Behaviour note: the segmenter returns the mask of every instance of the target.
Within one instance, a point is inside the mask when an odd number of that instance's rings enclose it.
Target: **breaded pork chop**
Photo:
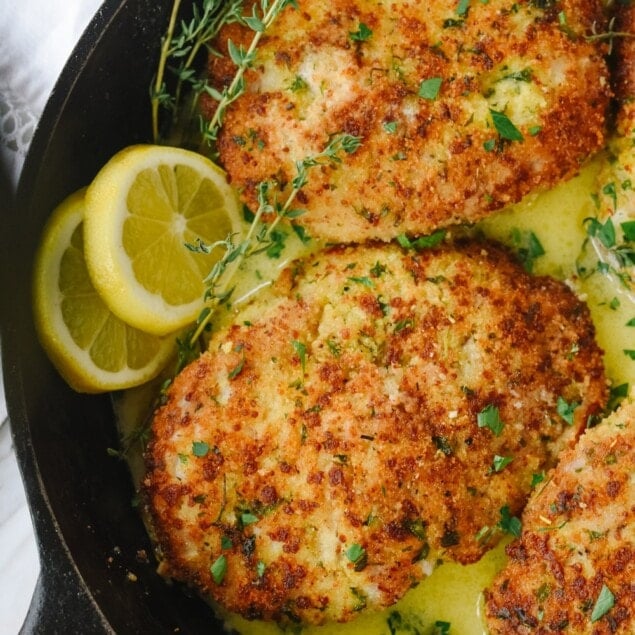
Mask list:
[[[338,242],[355,242],[370,238],[390,239],[402,233],[426,234],[449,224],[475,221],[533,191],[548,188],[576,172],[584,161],[604,144],[606,111],[610,95],[602,38],[585,37],[606,30],[601,0],[451,2],[436,0],[425,2],[371,2],[363,0],[306,0],[285,9],[260,44],[256,63],[247,75],[247,92],[229,107],[219,142],[220,159],[249,206],[257,207],[257,183],[273,179],[287,192],[296,173],[295,162],[322,151],[332,134],[347,133],[360,137],[363,145],[353,154],[344,156],[344,165],[314,169],[297,205],[309,212],[297,220],[315,236]],[[218,89],[230,82],[236,69],[228,58],[211,57],[210,74]],[[224,51],[227,38],[247,49],[253,33],[234,24],[223,31],[218,47]]]
[[[510,561],[494,582],[487,596],[487,622],[492,634],[539,634],[556,633],[601,635],[617,633],[630,635],[635,632],[635,401],[623,406],[599,425],[586,431],[575,448],[565,452],[556,468],[548,476],[548,481],[532,495],[523,516],[522,537],[507,548]]]
[[[589,418],[604,407],[606,387],[601,358],[587,310],[564,285],[551,279],[531,277],[499,246],[473,243],[414,252],[392,245],[335,248],[289,266],[266,303],[250,306],[231,326],[212,335],[209,350],[177,376],[153,422],[144,488],[160,552],[162,574],[188,583],[229,610],[251,618],[313,622],[350,619],[361,609],[390,605],[433,569],[439,558],[473,563],[496,541],[502,517],[521,513],[534,475],[552,464],[558,452],[572,443]]]

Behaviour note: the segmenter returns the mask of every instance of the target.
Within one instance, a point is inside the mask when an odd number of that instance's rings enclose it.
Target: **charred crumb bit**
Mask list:
[[[144,549],[139,549],[136,553],[136,558],[137,562],[144,564],[147,564],[149,561],[148,555],[146,550]]]

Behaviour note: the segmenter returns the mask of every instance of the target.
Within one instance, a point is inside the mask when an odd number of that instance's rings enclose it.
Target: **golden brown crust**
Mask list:
[[[619,633],[625,635],[635,632],[635,484],[633,477],[635,462],[635,403],[631,403],[583,435],[575,448],[564,453],[556,469],[549,474],[547,484],[539,488],[531,498],[523,516],[522,538],[508,547],[509,563],[497,577],[487,595],[487,619],[491,634],[540,635],[551,633],[591,634],[596,635]],[[604,585],[613,596],[604,613],[598,609],[593,622],[593,612]]]
[[[372,3],[361,0],[300,3],[299,10],[286,9],[259,47],[258,62],[248,76],[248,92],[230,107],[220,138],[220,158],[248,205],[256,206],[256,183],[273,178],[284,188],[295,175],[295,162],[322,150],[332,134],[347,133],[362,137],[362,147],[337,169],[313,170],[300,204],[309,212],[298,220],[312,235],[340,242],[355,242],[369,238],[390,239],[401,233],[424,234],[453,223],[473,222],[535,190],[543,190],[574,174],[589,156],[603,146],[610,91],[604,56],[605,44],[602,40],[589,41],[583,36],[606,28],[600,0],[565,0],[557,2],[472,2],[466,15],[456,15],[456,3]],[[490,110],[504,112],[522,133],[523,141],[505,140],[496,130]],[[211,65],[212,79],[222,86],[232,74],[227,62],[214,59]],[[438,95],[428,98],[417,95],[422,80],[441,79]],[[364,42],[351,39],[362,23],[373,32]],[[250,38],[233,25],[227,36],[246,43]]]
[[[607,393],[602,363],[587,310],[564,285],[547,278],[531,278],[498,246],[473,243],[412,253],[392,245],[336,248],[288,267],[266,306],[254,305],[241,314],[234,325],[213,335],[209,351],[177,377],[153,423],[153,439],[148,449],[145,488],[166,575],[189,583],[227,608],[248,617],[280,620],[286,617],[309,622],[351,619],[359,609],[390,605],[434,567],[438,557],[472,563],[497,540],[502,508],[520,514],[534,474],[551,465],[558,451],[572,443],[589,416],[602,410]],[[496,408],[503,423],[501,433],[478,423],[481,411]],[[228,567],[221,584],[212,580],[210,565],[222,556]],[[570,426],[558,412],[558,400],[574,407]],[[366,552],[356,566],[345,554],[356,544]],[[193,455],[194,442],[205,442],[203,456]],[[481,538],[493,531],[491,544]]]

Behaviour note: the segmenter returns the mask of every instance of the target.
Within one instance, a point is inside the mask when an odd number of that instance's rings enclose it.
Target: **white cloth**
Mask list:
[[[15,189],[32,136],[47,99],[64,64],[84,29],[101,4],[101,0],[0,0],[0,162]],[[39,562],[31,522],[6,420],[6,409],[4,389],[0,380],[0,635],[12,635],[18,632],[26,615],[39,570]]]

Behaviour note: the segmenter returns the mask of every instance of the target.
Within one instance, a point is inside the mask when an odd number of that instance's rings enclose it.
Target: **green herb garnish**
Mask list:
[[[345,554],[348,560],[353,563],[356,571],[360,571],[364,569],[367,563],[367,552],[360,544],[354,543],[347,549]]]
[[[293,348],[299,358],[303,374],[306,369],[306,351],[307,353],[306,345],[299,341],[295,340],[292,343]]]
[[[489,403],[477,416],[477,424],[479,428],[487,428],[491,430],[494,435],[498,437],[503,432],[504,424],[500,417],[499,408]]]
[[[257,516],[250,512],[243,512],[240,517],[241,522],[243,526],[246,526],[257,523],[259,519]]]
[[[614,595],[608,587],[604,584],[603,584],[593,609],[591,616],[591,622],[593,623],[599,620],[608,613],[615,603],[615,599]]]
[[[494,472],[499,472],[502,470],[513,461],[513,457],[507,457],[495,455],[493,461],[492,467]]]
[[[364,42],[369,40],[373,33],[371,29],[365,24],[360,22],[357,30],[353,32],[349,32],[349,36],[352,41],[359,42]]]
[[[492,118],[495,128],[502,139],[513,141],[523,141],[524,137],[520,131],[504,113],[496,110],[490,109],[490,114]]]
[[[558,413],[565,421],[568,425],[572,425],[574,421],[574,412],[580,404],[576,402],[568,403],[562,396],[558,397],[556,409]]]
[[[395,121],[389,121],[383,123],[383,129],[387,132],[391,134],[393,134],[397,131],[398,123]]]
[[[203,442],[192,442],[192,451],[193,455],[200,458],[205,457],[208,453],[211,447],[207,443]]]
[[[521,534],[522,530],[522,525],[520,519],[511,515],[510,510],[508,505],[506,505],[500,509],[500,519],[498,526],[501,530],[518,538]]]
[[[435,100],[439,93],[441,87],[442,81],[442,77],[433,77],[422,81],[419,87],[418,92],[418,96],[424,99],[431,100]]]
[[[213,579],[216,584],[219,585],[223,582],[227,571],[227,560],[225,555],[220,555],[214,562],[210,567],[210,571]]]

